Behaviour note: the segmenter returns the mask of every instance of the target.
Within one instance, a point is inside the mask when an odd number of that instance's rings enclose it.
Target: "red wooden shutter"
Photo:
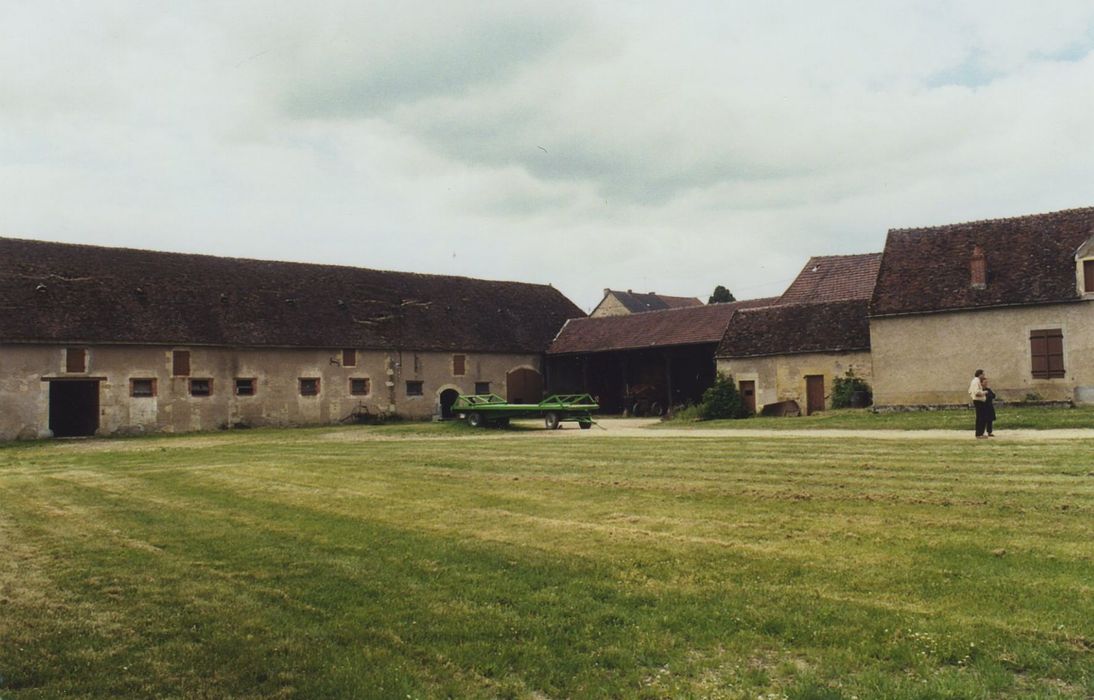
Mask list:
[[[1032,375],[1036,378],[1061,378],[1066,375],[1063,358],[1063,347],[1062,343],[1063,335],[1061,329],[1047,329],[1043,330],[1034,330],[1030,332]]]
[[[466,356],[461,354],[459,355],[453,355],[453,375],[457,376],[461,376],[465,374]]]
[[[82,373],[86,372],[86,349],[67,348],[66,353],[66,372],[71,373]]]
[[[355,367],[357,363],[357,354],[356,349],[343,349],[343,356],[342,367]]]
[[[1083,264],[1084,274],[1084,291],[1094,293],[1094,260],[1085,260]]]
[[[190,365],[190,351],[185,351],[177,350],[173,352],[173,363],[172,374],[175,376],[189,376],[191,370]]]

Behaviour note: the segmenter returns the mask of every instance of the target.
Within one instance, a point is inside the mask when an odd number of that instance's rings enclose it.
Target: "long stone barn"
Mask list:
[[[552,286],[332,266],[227,258],[0,238],[0,439],[206,430],[227,427],[334,423],[368,414],[392,414],[415,419],[446,414],[459,393],[498,393],[513,401],[537,401],[543,396],[544,351],[566,321],[585,314]]]

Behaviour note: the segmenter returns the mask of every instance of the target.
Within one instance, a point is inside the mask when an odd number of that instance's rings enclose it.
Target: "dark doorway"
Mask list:
[[[441,419],[446,420],[453,418],[453,414],[452,407],[459,395],[458,391],[454,389],[447,389],[441,392],[440,397]]]
[[[739,382],[740,391],[744,405],[750,415],[754,415],[756,411],[755,381],[751,380],[744,380]]]
[[[543,381],[540,373],[532,369],[520,368],[507,373],[506,379],[507,393],[507,402],[512,403],[539,403],[543,398]]]
[[[824,379],[823,375],[806,375],[806,382],[807,404],[806,411],[806,415],[810,415],[816,412],[823,411],[825,407],[824,384]]]
[[[50,391],[49,406],[49,427],[55,437],[73,437],[94,435],[99,425],[99,381],[50,381],[49,386]]]

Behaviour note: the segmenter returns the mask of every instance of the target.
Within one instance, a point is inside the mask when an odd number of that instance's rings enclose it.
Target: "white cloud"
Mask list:
[[[452,1],[390,5],[354,3],[197,3],[164,10],[144,3],[20,4],[5,9],[0,40],[0,234],[551,282],[589,309],[605,285],[700,296],[725,283],[740,297],[777,293],[811,254],[880,251],[886,229],[1090,205],[1094,137],[1087,125],[1094,101],[1094,9],[1085,2],[1057,2],[1048,7],[1018,2],[861,3],[568,3]]]

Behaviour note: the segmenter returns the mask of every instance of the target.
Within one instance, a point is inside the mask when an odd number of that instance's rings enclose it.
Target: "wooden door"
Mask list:
[[[744,380],[739,382],[739,388],[743,402],[750,415],[756,414],[755,381],[749,380]]]
[[[506,374],[506,398],[509,403],[539,403],[543,398],[543,384],[542,375],[533,369],[525,368],[519,368]]]
[[[806,415],[810,415],[815,412],[823,411],[825,407],[825,400],[824,379],[823,375],[809,375],[805,377],[806,381],[806,395],[807,402]]]

